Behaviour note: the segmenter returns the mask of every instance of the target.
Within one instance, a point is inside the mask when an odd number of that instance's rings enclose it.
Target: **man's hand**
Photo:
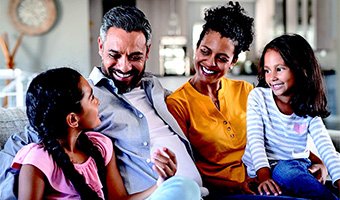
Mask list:
[[[167,179],[175,175],[175,174],[177,170],[177,162],[175,154],[167,148],[163,147],[164,148],[157,149],[153,154],[151,158],[154,164],[153,169],[158,173],[159,177],[157,181],[158,186],[162,183]]]
[[[312,164],[310,168],[308,169],[311,174],[313,174],[313,175],[320,183],[325,184],[328,174],[327,168],[322,163],[320,164]]]

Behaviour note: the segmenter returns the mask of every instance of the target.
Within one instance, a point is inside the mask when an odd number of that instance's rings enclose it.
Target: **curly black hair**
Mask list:
[[[253,25],[254,27],[254,19],[246,15],[244,10],[238,2],[229,1],[228,5],[220,6],[206,10],[204,20],[206,21],[204,25],[199,39],[197,43],[197,49],[206,34],[210,31],[214,31],[220,33],[222,37],[225,37],[231,39],[235,45],[234,56],[233,61],[237,60],[240,52],[249,50],[249,47],[253,40],[254,34]]]
[[[51,155],[57,166],[61,168],[66,177],[70,180],[82,199],[99,199],[98,194],[87,185],[83,176],[76,171],[73,164],[61,145],[58,140],[66,137],[68,132],[67,131],[66,116],[71,112],[80,113],[82,109],[80,102],[84,95],[79,85],[80,80],[82,76],[79,72],[70,68],[63,67],[48,70],[36,76],[29,85],[26,95],[26,111],[30,125],[38,134],[41,141],[41,144],[47,152]],[[82,151],[94,159],[98,169],[98,173],[104,189],[104,194],[106,194],[106,176],[104,159],[98,149],[85,134],[80,134],[78,141],[79,146]]]
[[[273,50],[279,53],[285,63],[292,71],[295,77],[294,94],[290,103],[295,114],[299,116],[306,116],[308,115],[312,117],[319,116],[324,118],[329,116],[331,114],[327,109],[327,101],[324,83],[320,65],[316,58],[313,50],[309,43],[301,36],[297,34],[284,34],[272,40],[265,46],[259,61],[258,71],[258,83],[257,87],[269,87],[266,82],[265,77],[264,64],[264,58],[267,51]]]

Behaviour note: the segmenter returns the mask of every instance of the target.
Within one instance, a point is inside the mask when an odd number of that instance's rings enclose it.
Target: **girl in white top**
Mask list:
[[[279,195],[283,193],[300,197],[315,199],[338,199],[335,195],[314,177],[308,170],[311,164],[307,147],[307,134],[311,136],[324,163],[328,170],[334,184],[340,192],[340,156],[336,151],[328,134],[322,119],[328,116],[327,103],[321,70],[311,47],[305,39],[297,34],[283,35],[273,40],[265,46],[259,65],[260,71],[258,76],[259,84],[248,96],[247,119],[247,144],[243,160],[247,168],[248,175],[258,179],[258,193]]]

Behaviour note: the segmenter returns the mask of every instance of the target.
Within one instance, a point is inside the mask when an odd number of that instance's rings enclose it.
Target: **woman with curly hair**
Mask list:
[[[244,10],[239,3],[230,1],[227,5],[208,9],[205,13],[205,22],[197,44],[194,61],[195,75],[187,82],[166,99],[168,108],[177,121],[193,147],[196,165],[202,175],[203,183],[209,190],[211,199],[221,199],[226,196],[228,200],[233,198],[246,199],[253,199],[257,191],[254,187],[257,181],[248,177],[242,159],[246,144],[246,114],[248,93],[254,88],[251,84],[245,81],[228,79],[225,76],[236,63],[240,52],[249,50],[249,47],[253,40],[253,18],[246,15]],[[313,166],[315,171],[325,166],[318,164]],[[318,158],[313,157],[313,163],[322,163]],[[264,199],[274,197],[257,196],[256,199]],[[240,194],[253,194],[251,195],[238,195]]]
[[[31,126],[36,132],[40,139],[40,143],[32,143],[25,146],[17,153],[13,161],[12,168],[19,171],[18,186],[18,199],[25,199],[141,199],[163,199],[163,195],[153,191],[162,186],[169,174],[176,174],[176,156],[166,148],[158,149],[152,157],[155,171],[160,175],[156,184],[148,189],[128,196],[117,166],[116,159],[112,141],[101,133],[89,131],[101,124],[98,112],[99,100],[94,96],[93,91],[89,84],[80,73],[70,68],[56,68],[45,71],[33,79],[29,86],[26,96],[27,115]],[[167,192],[187,194],[183,190],[173,187]]]
[[[208,188],[210,192],[222,190],[226,193],[237,193],[241,192],[252,193],[248,187],[245,170],[244,166],[241,159],[244,152],[246,141],[246,106],[248,93],[253,89],[252,85],[244,81],[232,80],[225,77],[229,70],[234,66],[238,59],[240,52],[249,50],[249,47],[253,40],[253,18],[246,16],[244,10],[238,2],[229,2],[227,5],[208,9],[205,13],[205,22],[197,44],[194,61],[194,65],[196,73],[192,78],[167,98],[167,102],[168,108],[175,118],[193,146],[195,159],[196,164],[203,178],[203,182]]]

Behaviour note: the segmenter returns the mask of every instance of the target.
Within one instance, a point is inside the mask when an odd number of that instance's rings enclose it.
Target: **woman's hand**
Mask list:
[[[340,193],[340,179],[338,179],[335,183],[335,185]]]
[[[242,183],[241,184],[241,192],[245,194],[251,194],[256,195],[257,187],[258,184],[255,178],[253,178],[247,177],[245,181]]]
[[[326,168],[324,164],[320,163],[322,164],[313,164],[308,168],[310,169],[308,169],[311,174],[313,174],[313,175],[320,183],[325,184],[328,174],[327,168]]]
[[[164,148],[158,149],[153,153],[153,154],[151,158],[154,164],[153,169],[158,173],[159,177],[157,181],[158,186],[162,183],[167,179],[175,175],[175,174],[177,170],[177,162],[175,154],[167,148],[163,147]]]
[[[320,183],[325,184],[326,179],[328,175],[328,172],[325,166],[319,157],[317,156],[312,152],[310,152],[309,158],[312,163],[308,170],[309,170],[312,175],[313,173],[313,175]]]
[[[261,195],[265,194],[268,195],[272,194],[276,196],[282,193],[280,188],[275,182],[273,179],[267,179],[267,180],[262,182],[258,187],[258,190],[260,194]]]

